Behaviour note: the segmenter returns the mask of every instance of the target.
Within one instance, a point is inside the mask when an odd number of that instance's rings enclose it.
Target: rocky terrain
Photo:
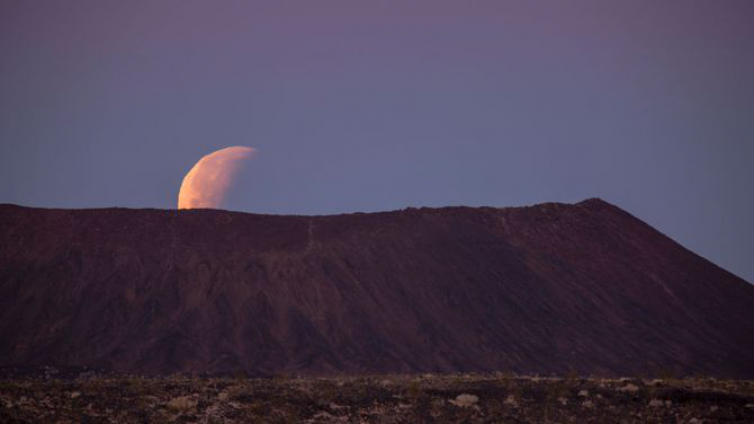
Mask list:
[[[273,216],[213,210],[146,210],[121,209],[59,210],[0,205],[0,367],[90,367],[143,375],[165,375],[176,372],[221,375],[271,376],[280,374],[323,375],[417,372],[506,372],[560,376],[568,374],[607,376],[705,375],[721,378],[754,378],[754,287],[681,246],[623,210],[596,198],[575,204],[547,204],[517,208],[427,208],[378,213],[329,216]],[[650,399],[642,394],[642,409]]]
[[[330,378],[299,378],[247,379],[243,378],[193,379],[180,376],[150,379],[133,376],[104,376],[88,373],[71,380],[38,378],[0,381],[0,423],[112,423],[175,422],[217,423],[238,422],[301,423],[654,423],[754,423],[754,384],[750,381],[732,381],[708,379],[602,379],[521,377],[504,374],[476,375],[394,375]]]

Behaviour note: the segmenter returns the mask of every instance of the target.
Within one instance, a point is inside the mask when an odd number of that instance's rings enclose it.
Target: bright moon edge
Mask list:
[[[257,149],[244,146],[232,146],[215,151],[202,157],[190,170],[183,179],[178,196],[178,209],[214,208],[221,208],[238,172],[248,160],[256,156]]]

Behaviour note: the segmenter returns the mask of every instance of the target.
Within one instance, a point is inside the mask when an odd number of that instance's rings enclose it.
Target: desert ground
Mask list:
[[[510,374],[398,375],[380,375],[319,378],[280,376],[262,379],[243,377],[207,378],[176,375],[168,377],[152,378],[128,375],[112,375],[84,372],[72,377],[54,368],[47,368],[37,375],[2,379],[0,383],[0,423],[122,423],[169,422],[188,423],[264,422],[277,423],[624,423],[754,423],[754,382],[746,380],[722,380],[707,378],[636,378],[604,379],[600,378],[515,376]]]

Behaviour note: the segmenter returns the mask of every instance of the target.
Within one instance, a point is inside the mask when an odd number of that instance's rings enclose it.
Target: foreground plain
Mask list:
[[[247,379],[243,378],[192,378],[177,376],[162,378],[84,374],[75,378],[56,378],[54,371],[49,375],[0,381],[0,423],[116,423],[176,422],[219,423],[223,422],[318,423],[549,423],[750,423],[754,422],[754,382],[742,380],[690,379],[605,379],[520,377],[505,374],[409,375],[385,375],[356,377]]]

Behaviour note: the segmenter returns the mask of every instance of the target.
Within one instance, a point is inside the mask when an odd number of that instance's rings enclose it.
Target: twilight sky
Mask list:
[[[182,178],[202,156],[226,146],[250,146],[259,150],[229,196],[228,209],[256,212],[310,214],[386,210],[414,206],[474,205],[513,206],[549,201],[573,202],[598,196],[631,212],[694,251],[754,283],[754,2],[750,0],[586,1],[284,1],[68,1],[32,2],[12,0],[0,2],[0,203],[73,208],[116,206],[174,208]]]

